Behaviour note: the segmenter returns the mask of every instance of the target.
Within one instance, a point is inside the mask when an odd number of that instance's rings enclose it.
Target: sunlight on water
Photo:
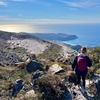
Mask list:
[[[29,26],[31,25],[18,24],[6,24],[4,25],[0,25],[0,30],[4,31],[13,32],[30,32],[28,33],[32,32],[35,32],[34,29],[35,31],[34,27]]]
[[[64,43],[66,43],[75,45],[79,45],[94,46],[100,46],[100,24],[28,24],[24,23],[26,24],[0,24],[0,30],[4,31],[15,32],[20,32],[35,33],[63,33],[75,35],[78,37],[77,39],[69,41],[64,41]]]

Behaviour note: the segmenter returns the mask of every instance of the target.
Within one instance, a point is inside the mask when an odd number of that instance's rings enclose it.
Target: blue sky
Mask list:
[[[9,25],[7,24],[11,25],[18,24],[16,25],[23,24],[48,24],[46,23],[51,24],[57,23],[55,24],[64,23],[100,23],[100,0],[0,0],[0,25],[4,24]]]

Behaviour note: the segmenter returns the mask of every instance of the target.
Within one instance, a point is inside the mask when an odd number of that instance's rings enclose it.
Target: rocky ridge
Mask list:
[[[7,61],[10,63],[13,63],[21,61],[21,59],[26,58],[28,58],[26,57],[32,54],[38,55],[43,53],[44,51],[48,49],[53,45],[55,46],[52,48],[56,48],[56,50],[58,46],[59,48],[57,49],[59,49],[57,53],[64,58],[68,58],[70,56],[74,53],[75,53],[75,50],[72,49],[62,44],[57,44],[57,43],[45,40],[42,39],[35,36],[34,36],[27,34],[22,34],[16,33],[6,32],[0,31],[0,39],[2,42],[0,43],[2,47],[1,48],[0,52],[2,60],[1,58],[0,61],[3,62],[7,62],[3,60],[6,59],[4,60],[11,58],[11,59]],[[11,61],[12,58],[13,61]],[[12,56],[13,53],[13,58]],[[15,58],[17,59],[14,59]]]

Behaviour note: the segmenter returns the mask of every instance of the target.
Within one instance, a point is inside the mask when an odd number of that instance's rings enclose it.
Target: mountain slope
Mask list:
[[[27,58],[26,56],[28,56],[32,54],[38,55],[44,53],[45,51],[49,53],[49,55],[52,55],[51,58],[55,55],[56,52],[57,57],[60,56],[64,57],[62,58],[67,58],[72,55],[72,53],[76,52],[75,51],[68,47],[62,44],[60,44],[49,41],[39,38],[35,36],[33,36],[29,34],[22,34],[16,33],[6,32],[0,31],[0,39],[2,42],[0,43],[1,45],[1,51],[5,52],[11,56],[12,54],[16,55],[17,59],[18,60],[12,62],[17,62],[22,61],[22,59],[26,57]],[[51,53],[51,49],[53,50]],[[10,57],[6,58],[6,59],[10,59],[8,58]],[[12,58],[14,58],[13,56]],[[1,61],[3,61],[2,59]]]
[[[84,96],[84,94],[80,92],[82,91],[77,90],[76,84],[72,82],[76,82],[76,78],[75,74],[72,70],[69,62],[72,61],[73,56],[69,59],[67,59],[67,63],[65,63],[58,61],[53,62],[55,61],[48,62],[46,65],[41,59],[40,61],[42,62],[43,66],[43,71],[47,73],[46,75],[41,78],[38,79],[37,84],[36,92],[38,97],[42,100],[43,99],[42,97],[55,99],[54,96],[55,93],[55,97],[59,97],[58,98],[57,100],[70,100],[74,99],[74,100],[78,99],[80,100],[100,100],[100,85],[99,86],[98,84],[99,88],[95,87],[97,86],[93,78],[93,84],[90,84],[89,88],[88,86],[87,88],[87,92],[91,93],[89,94],[91,95]],[[61,58],[61,56],[64,58],[72,55],[75,54],[75,51],[66,46],[62,45],[64,44],[59,44],[44,40],[27,34],[25,35],[18,34],[5,32],[1,32],[0,35],[3,37],[1,38],[0,39],[0,63],[1,62],[4,63],[17,63],[15,62],[23,61],[23,56],[28,56],[26,55],[38,52],[38,54],[36,55],[44,57],[46,60],[51,58],[55,57],[56,60],[57,56]],[[17,66],[12,66],[14,65],[4,67],[1,63],[0,64],[0,100],[15,100],[30,100],[35,99],[33,100],[38,100],[38,98],[34,97],[27,97],[30,99],[27,99],[26,94],[27,93],[32,90],[34,89],[32,88],[34,87],[30,86],[31,78],[34,72],[32,73],[28,73],[28,71],[26,71],[26,63],[22,63]],[[90,48],[88,54],[91,59],[93,63],[93,66],[89,69],[89,73],[90,75],[87,75],[87,79],[89,79],[90,81],[91,83],[92,79],[92,75],[94,78],[94,76],[100,78],[100,77],[94,75],[95,72],[99,74],[100,75],[99,69],[100,69],[100,48]],[[20,78],[24,81],[25,89],[25,90],[20,91],[16,98],[15,97],[13,98],[11,92],[12,94],[12,85],[15,80]],[[54,75],[53,76],[50,72],[49,74],[48,71],[46,67],[51,67],[51,65],[54,65],[57,64],[63,68],[64,68],[64,72],[58,73]],[[58,99],[63,96],[61,94],[65,92],[67,92],[66,95],[65,94],[63,95],[66,96],[66,99]],[[32,47],[33,48],[32,51],[25,50],[27,49],[26,47],[30,48]],[[41,44],[42,46],[42,47],[46,47],[46,49],[41,48]],[[40,48],[43,52],[38,51],[40,50]],[[37,51],[34,49],[37,48]],[[91,80],[89,78],[91,76]],[[100,84],[100,81],[98,81],[99,83]],[[52,95],[51,95],[52,93],[54,94]],[[35,46],[32,45],[34,44]],[[53,91],[54,91],[56,92],[52,92]],[[87,98],[87,96],[88,96],[88,99]],[[44,91],[45,89],[45,93]]]

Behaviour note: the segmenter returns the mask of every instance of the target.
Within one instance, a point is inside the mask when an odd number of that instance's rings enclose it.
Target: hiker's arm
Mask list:
[[[77,65],[77,56],[72,60],[71,64],[72,66],[72,70],[74,70],[76,65]]]

